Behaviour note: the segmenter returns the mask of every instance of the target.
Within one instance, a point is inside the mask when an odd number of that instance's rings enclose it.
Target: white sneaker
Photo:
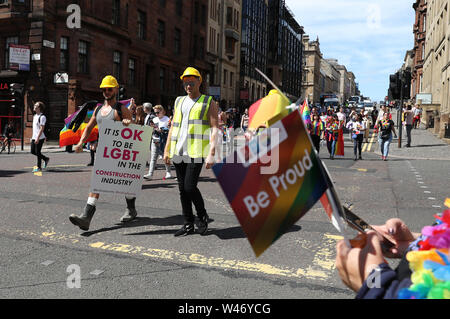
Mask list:
[[[163,159],[163,156],[162,155],[159,155],[158,159],[161,159],[159,160]]]
[[[147,174],[143,176],[145,178],[143,179],[150,180],[152,179],[152,174]]]
[[[173,177],[172,176],[171,173],[169,173],[167,172],[165,176],[165,179],[169,179]]]

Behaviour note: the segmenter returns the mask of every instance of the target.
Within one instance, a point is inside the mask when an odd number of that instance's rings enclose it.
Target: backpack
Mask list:
[[[48,122],[47,120],[46,123],[45,123],[43,132],[47,140],[49,137],[51,132],[50,129]],[[40,126],[41,121],[41,117],[45,115],[43,114],[41,114],[38,119],[38,122]]]
[[[119,102],[117,102],[113,107],[113,109],[117,111],[120,119],[121,121],[123,120],[122,113],[122,104]],[[95,111],[95,115],[94,116],[96,117],[98,113],[102,106],[98,106],[100,107],[97,107]]]

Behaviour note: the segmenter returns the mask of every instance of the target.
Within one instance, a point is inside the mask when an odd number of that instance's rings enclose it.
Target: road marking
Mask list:
[[[90,274],[96,276],[98,276],[104,272],[103,270],[95,270],[89,273]]]
[[[420,188],[427,189],[429,187],[427,186],[420,186]]]
[[[85,165],[79,164],[75,164],[73,165],[54,165],[46,167],[48,168],[63,168],[80,167],[88,167]],[[24,167],[24,169],[32,169],[36,167],[34,167]]]
[[[370,152],[375,138],[375,133],[372,133],[371,139],[370,139],[369,143],[365,143],[365,145],[363,147],[362,152],[366,152],[367,149],[367,152]]]
[[[199,265],[202,266],[228,270],[233,270],[250,272],[273,276],[279,276],[287,278],[305,279],[326,281],[334,275],[335,249],[336,242],[344,237],[330,234],[324,234],[322,244],[316,251],[311,265],[306,268],[292,268],[283,266],[260,263],[252,261],[226,259],[218,257],[207,256],[195,253],[180,252],[166,249],[151,248],[120,243],[109,243],[100,241],[92,243],[79,240],[80,235],[72,235],[57,233],[53,231],[43,232],[38,234],[30,231],[21,231],[17,230],[16,233],[22,236],[33,237],[59,242],[70,242],[74,244],[85,244],[90,248],[134,255],[138,255],[155,259]]]
[[[50,260],[48,260],[43,262],[42,261],[41,265],[48,266],[54,263],[54,261]]]
[[[432,197],[428,197],[429,200],[436,200],[436,198]]]
[[[432,205],[433,208],[441,208],[441,206],[439,205]]]
[[[431,191],[424,191],[424,193],[429,194],[431,194]]]

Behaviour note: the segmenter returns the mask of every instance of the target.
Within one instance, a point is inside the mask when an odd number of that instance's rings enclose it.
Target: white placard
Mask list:
[[[99,144],[97,148],[97,153],[91,179],[91,193],[98,193],[119,194],[128,196],[137,197],[140,193],[142,188],[143,176],[146,170],[146,163],[149,157],[149,149],[153,128],[147,126],[133,125],[125,126],[120,122],[108,120],[104,120],[99,131]]]
[[[10,44],[9,50],[9,58],[10,68],[13,69],[23,71],[29,71],[30,69],[30,48],[27,46]]]

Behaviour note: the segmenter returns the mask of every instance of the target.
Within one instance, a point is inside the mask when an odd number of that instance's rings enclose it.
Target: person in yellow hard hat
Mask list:
[[[105,100],[102,106],[98,106],[86,127],[79,142],[75,147],[74,151],[78,153],[82,152],[83,145],[90,135],[93,128],[98,125],[100,132],[103,120],[108,120],[121,121],[126,126],[133,123],[131,113],[129,109],[118,101],[119,85],[116,79],[112,76],[108,75],[103,80],[100,86]],[[99,193],[90,193],[83,214],[79,216],[72,214],[69,218],[70,221],[81,229],[85,231],[89,230],[91,220],[96,210],[96,203],[99,197]],[[121,222],[127,222],[136,218],[137,214],[135,203],[136,198],[132,197],[126,197],[127,209],[124,215],[121,219]]]
[[[195,218],[193,214],[192,203],[195,206],[199,220],[197,224],[198,233],[204,235],[208,228],[208,217],[203,198],[197,186],[199,177],[204,163],[206,163],[206,169],[213,167],[216,150],[218,129],[218,106],[211,96],[207,96],[200,93],[200,86],[202,82],[202,78],[198,70],[189,66],[181,76],[187,96],[180,96],[175,101],[173,121],[168,136],[164,156],[165,163],[170,164],[172,158],[176,169],[183,215],[185,220],[184,226],[176,232],[174,236],[183,236],[195,233],[194,224]]]

